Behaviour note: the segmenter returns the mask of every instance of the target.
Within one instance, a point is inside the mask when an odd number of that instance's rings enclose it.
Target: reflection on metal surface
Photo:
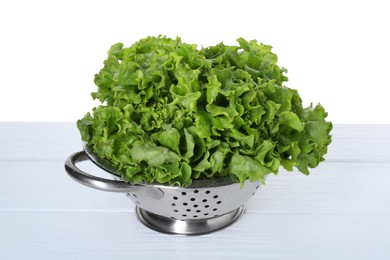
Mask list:
[[[244,213],[245,209],[244,205],[243,205],[237,209],[223,215],[205,219],[193,220],[195,219],[180,220],[169,218],[154,214],[144,210],[137,206],[136,211],[137,218],[146,226],[156,231],[169,234],[188,235],[200,235],[210,233],[224,228],[230,225],[239,219]]]

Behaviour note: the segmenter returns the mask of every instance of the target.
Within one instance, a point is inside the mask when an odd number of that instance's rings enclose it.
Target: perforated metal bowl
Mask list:
[[[152,229],[160,232],[173,234],[196,235],[208,233],[221,229],[233,223],[237,220],[244,214],[245,208],[244,204],[257,190],[261,184],[260,182],[254,182],[246,181],[241,188],[241,185],[231,178],[218,178],[207,180],[196,180],[189,186],[185,188],[167,186],[159,184],[147,184],[131,185],[121,180],[119,176],[108,162],[100,159],[96,157],[86,144],[84,150],[73,154],[65,161],[65,168],[67,172],[73,179],[82,184],[92,188],[113,192],[124,192],[136,205],[136,214],[138,219],[146,226]],[[76,165],[77,163],[86,160],[90,160],[98,166],[114,176],[116,180],[105,179],[91,175],[79,169]]]

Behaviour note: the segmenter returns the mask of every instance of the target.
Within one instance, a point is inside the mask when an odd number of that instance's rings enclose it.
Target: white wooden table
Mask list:
[[[162,234],[146,228],[136,219],[133,203],[123,195],[94,190],[78,184],[67,175],[63,167],[64,160],[72,153],[81,149],[81,141],[74,123],[8,123],[2,122],[0,129],[0,259],[140,259],[262,259],[390,259],[390,125],[335,125],[333,132],[333,142],[325,161],[307,177],[297,172],[291,173],[281,171],[279,175],[269,177],[266,184],[247,204],[246,214],[237,222],[225,229],[208,235],[187,237]],[[83,167],[98,174],[103,174],[87,162]]]

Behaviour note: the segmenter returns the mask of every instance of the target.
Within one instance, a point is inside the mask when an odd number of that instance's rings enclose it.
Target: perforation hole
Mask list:
[[[172,196],[173,200],[171,204],[172,208],[172,215],[174,215],[176,219],[198,218],[207,217],[213,217],[215,213],[219,213],[218,208],[222,201],[219,195],[211,191],[213,190],[197,190],[185,191],[180,191],[177,196]],[[194,194],[204,194],[202,198]]]

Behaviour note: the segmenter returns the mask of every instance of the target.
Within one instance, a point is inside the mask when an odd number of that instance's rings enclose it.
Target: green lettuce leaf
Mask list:
[[[331,137],[332,124],[324,120],[328,115],[320,104],[304,108],[298,92],[283,85],[288,79],[285,74],[287,70],[277,65],[277,55],[272,52],[272,47],[253,40],[249,41],[239,37],[237,46],[228,46],[223,43],[200,49],[195,45],[182,42],[180,38],[173,39],[163,36],[144,38],[126,48],[122,43],[112,44],[102,68],[95,76],[96,91],[91,96],[102,103],[77,122],[81,137],[93,150],[96,155],[109,161],[126,182],[134,183],[159,183],[178,186],[188,186],[193,180],[231,176],[241,183],[247,180],[264,182],[266,175],[272,173],[277,174],[280,166],[290,171],[296,169],[306,174],[324,160]]]

